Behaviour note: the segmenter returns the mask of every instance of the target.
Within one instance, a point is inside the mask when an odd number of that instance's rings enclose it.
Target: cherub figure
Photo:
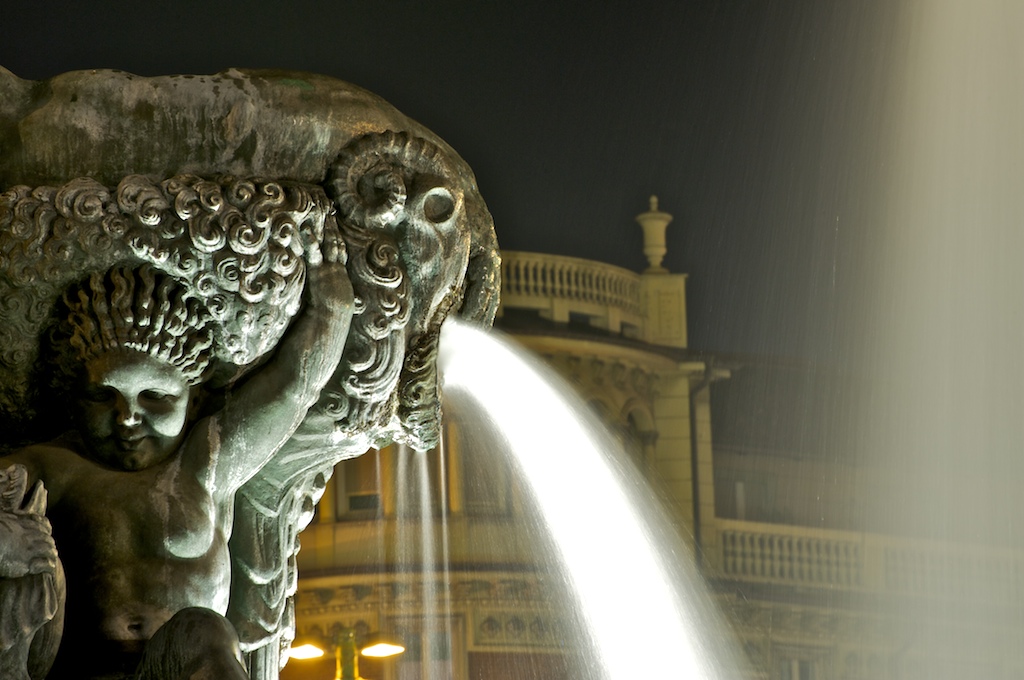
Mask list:
[[[66,315],[56,334],[61,368],[73,381],[70,431],[52,441],[27,447],[0,460],[0,467],[24,471],[27,489],[41,481],[47,495],[46,517],[18,515],[19,550],[4,533],[11,524],[0,517],[0,579],[58,572],[58,553],[67,575],[66,624],[52,677],[101,678],[245,678],[236,635],[225,618],[231,581],[228,548],[235,494],[290,438],[339,364],[354,311],[354,297],[345,266],[345,246],[335,231],[308,257],[305,304],[268,361],[224,395],[222,406],[210,415],[200,414],[201,389],[210,361],[212,343],[206,310],[180,284],[149,266],[121,266],[94,275],[65,294]],[[48,667],[45,650],[31,658],[32,668]]]

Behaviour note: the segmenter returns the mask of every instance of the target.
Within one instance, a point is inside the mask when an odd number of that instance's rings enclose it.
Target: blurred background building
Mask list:
[[[747,662],[746,678],[769,680],[923,680],[936,677],[1023,678],[1024,665],[1015,650],[1022,630],[1015,616],[1024,570],[1021,551],[893,533],[867,509],[898,493],[892,473],[842,455],[827,430],[842,429],[844,375],[804,362],[698,353],[687,348],[686,275],[662,269],[665,227],[671,220],[652,197],[649,210],[639,215],[649,266],[643,274],[584,259],[524,252],[503,252],[502,306],[496,327],[541,359],[571,385],[614,434],[666,510],[697,565]],[[424,455],[393,446],[338,465],[312,525],[303,533],[296,613],[299,636],[329,641],[339,630],[353,630],[360,639],[378,631],[403,638],[408,651],[388,661],[360,660],[361,675],[372,680],[549,680],[578,677],[587,663],[574,616],[543,530],[507,457],[498,454],[479,418],[447,405],[442,446]],[[284,679],[334,678],[335,660],[291,661]],[[564,480],[567,499],[586,477]],[[721,421],[721,440],[712,438],[712,413]],[[625,574],[612,588],[629,588],[629,574]]]

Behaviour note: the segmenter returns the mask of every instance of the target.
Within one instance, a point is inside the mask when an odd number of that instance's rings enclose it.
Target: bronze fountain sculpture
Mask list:
[[[427,449],[438,440],[439,402],[435,356],[440,325],[449,313],[490,324],[497,306],[498,258],[493,225],[468,166],[443,141],[365,90],[327,77],[298,73],[230,70],[217,75],[143,78],[116,71],[81,71],[31,83],[0,68],[0,452],[0,580],[0,675],[4,678],[275,678],[294,633],[291,603],[296,584],[297,534],[307,523],[335,463],[392,440]]]

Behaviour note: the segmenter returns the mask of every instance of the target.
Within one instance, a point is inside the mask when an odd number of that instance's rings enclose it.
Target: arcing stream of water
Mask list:
[[[645,482],[627,462],[621,448],[576,398],[534,360],[495,336],[449,321],[443,332],[440,360],[446,399],[458,404],[500,435],[495,444],[505,450],[521,483],[530,490],[544,532],[551,540],[537,546],[555,545],[557,560],[542,559],[560,564],[561,575],[575,595],[575,617],[585,622],[586,638],[573,641],[583,648],[591,678],[671,677],[702,678],[730,677],[730,663],[713,609],[694,570],[693,557],[671,530]],[[404,561],[421,565],[424,579],[433,579],[446,568],[444,544],[440,552],[442,564],[435,564],[430,507],[422,507],[418,513],[423,523],[422,556],[404,555]],[[399,499],[417,486],[424,500],[429,476],[422,456],[402,451],[404,472],[399,472]],[[444,595],[426,612],[425,621],[446,621]]]

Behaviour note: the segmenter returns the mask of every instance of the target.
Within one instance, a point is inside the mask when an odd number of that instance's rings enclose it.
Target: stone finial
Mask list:
[[[658,196],[652,195],[649,200],[649,210],[636,216],[637,221],[643,229],[644,237],[644,253],[648,260],[649,266],[644,273],[667,273],[667,269],[661,266],[662,261],[667,251],[665,236],[667,226],[673,219],[672,215],[658,210]]]

